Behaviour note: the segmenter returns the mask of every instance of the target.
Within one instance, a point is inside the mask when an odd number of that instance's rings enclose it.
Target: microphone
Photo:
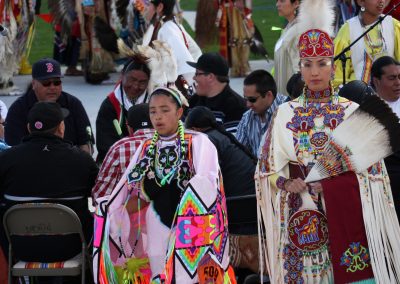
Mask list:
[[[91,156],[93,153],[92,138],[92,130],[90,126],[88,126],[87,125],[86,130],[88,137],[87,145],[88,145]]]
[[[0,34],[3,36],[7,36],[8,34],[8,29],[2,25],[0,23]]]

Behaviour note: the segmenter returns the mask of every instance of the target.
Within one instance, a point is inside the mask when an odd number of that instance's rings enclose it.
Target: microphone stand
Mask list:
[[[346,57],[346,52],[350,50],[352,46],[356,43],[368,33],[376,26],[380,23],[397,8],[400,4],[400,2],[396,4],[383,16],[380,16],[376,22],[372,25],[363,33],[356,39],[351,43],[336,56],[334,57],[334,61],[339,60],[337,59],[341,60],[342,69],[343,73],[343,85],[347,84],[346,83],[346,66],[347,60],[351,58],[352,57]]]

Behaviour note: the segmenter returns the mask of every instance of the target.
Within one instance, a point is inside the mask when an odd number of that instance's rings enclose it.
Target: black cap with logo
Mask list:
[[[52,78],[60,78],[62,77],[61,72],[61,68],[59,62],[53,59],[49,58],[45,58],[39,60],[33,64],[32,69],[32,78],[36,80],[44,80]]]
[[[69,115],[69,111],[65,108],[61,108],[59,104],[55,102],[37,102],[31,109],[28,114],[28,121],[29,127],[31,132],[39,132],[48,130],[56,127]]]
[[[135,131],[139,129],[149,128],[153,128],[149,115],[149,104],[147,104],[143,103],[143,104],[134,105],[129,109],[128,114],[128,125]]]

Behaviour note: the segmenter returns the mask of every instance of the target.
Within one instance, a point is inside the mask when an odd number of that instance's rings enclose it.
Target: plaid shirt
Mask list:
[[[258,151],[260,143],[261,138],[268,128],[273,114],[280,104],[284,103],[288,98],[278,93],[272,104],[264,113],[265,124],[262,123],[261,117],[252,110],[251,109],[244,113],[242,118],[237,128],[236,136],[237,140],[245,146],[256,156],[258,156]]]
[[[130,159],[138,148],[143,140],[147,139],[151,139],[155,131],[151,129],[141,129],[134,132],[132,136],[123,138],[115,143],[109,150],[103,162],[96,180],[96,183],[92,190],[92,196],[95,202],[97,198],[110,195],[129,165]]]

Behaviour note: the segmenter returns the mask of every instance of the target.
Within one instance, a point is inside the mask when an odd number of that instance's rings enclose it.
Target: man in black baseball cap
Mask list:
[[[10,107],[6,121],[5,132],[5,139],[7,143],[12,146],[19,144],[24,136],[29,134],[26,126],[28,121],[28,113],[36,102],[57,102],[63,108],[68,110],[70,114],[65,120],[65,139],[71,141],[73,144],[90,153],[92,152],[92,145],[94,141],[88,116],[80,100],[73,96],[67,93],[62,91],[61,70],[60,65],[56,60],[49,58],[43,58],[34,63],[32,67],[32,83],[25,94],[16,100]]]
[[[196,64],[196,62],[187,62],[189,65],[197,69],[207,73],[212,73],[218,76],[224,77],[228,77],[229,69],[229,67],[227,61],[220,54],[216,53],[206,53],[202,55],[201,55],[198,60]],[[228,78],[225,79],[228,80]]]
[[[62,124],[61,130],[58,131],[63,134],[59,136],[64,137],[64,131],[65,129],[63,121],[69,115],[69,111],[65,108],[61,108],[59,104],[54,102],[37,102],[28,113],[28,128],[31,133],[39,132],[44,133],[53,133],[55,129]]]
[[[132,133],[140,129],[144,129],[153,128],[151,122],[149,114],[149,104],[145,103],[142,104],[134,105],[129,109],[128,114],[128,124],[132,131]]]
[[[243,113],[247,110],[245,101],[242,97],[230,88],[228,75],[229,71],[229,67],[227,61],[219,53],[205,53],[200,56],[197,62],[187,62],[187,64],[197,69],[193,78],[196,83],[196,94],[190,98],[189,103],[190,107],[201,106],[207,107],[213,111],[216,117],[217,121],[224,124],[228,131],[235,133],[237,125],[242,117]]]
[[[0,153],[0,198],[2,202],[2,207],[0,211],[0,219],[3,211],[16,204],[30,202],[60,203],[74,210],[80,218],[87,242],[89,241],[93,232],[93,220],[88,208],[88,198],[98,172],[98,168],[92,157],[88,154],[64,139],[64,119],[69,118],[67,110],[60,107],[59,103],[51,102],[37,102],[30,110],[27,116],[29,135],[25,136],[20,144]],[[32,243],[20,241],[19,245],[24,254],[19,254],[19,258],[29,261],[56,262],[68,259],[78,254],[81,249],[81,242],[76,247],[69,237],[65,236],[61,240],[50,237],[40,238]],[[55,249],[54,243],[62,241],[67,244],[63,248]],[[34,249],[40,246],[40,250]]]

